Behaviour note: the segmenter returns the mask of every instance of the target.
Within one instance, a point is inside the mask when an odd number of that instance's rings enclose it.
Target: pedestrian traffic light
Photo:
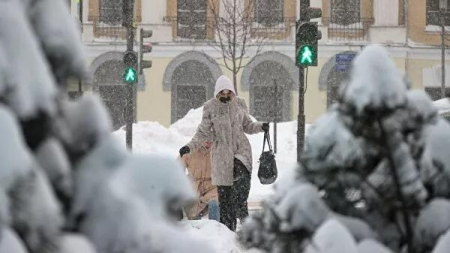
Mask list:
[[[129,84],[133,84],[137,82],[138,79],[137,74],[135,69],[131,67],[128,67],[125,71],[123,77],[125,82]]]
[[[313,62],[315,57],[313,51],[313,50],[310,45],[304,45],[300,50],[297,61],[302,65],[312,65]]]
[[[318,48],[318,42],[322,37],[322,35],[318,28],[317,22],[310,22],[311,19],[319,18],[322,17],[322,11],[320,8],[316,8],[310,7],[310,0],[300,0],[300,18],[296,25],[296,66],[317,66]]]
[[[150,44],[145,45],[144,43],[144,39],[147,38],[152,37],[152,30],[145,30],[141,28],[140,31],[140,38],[139,57],[139,74],[142,75],[143,73],[143,69],[152,67],[152,61],[148,60],[144,60],[144,54],[146,53],[150,53],[152,50],[152,45]]]
[[[305,67],[310,66],[317,66],[318,46],[318,42],[321,38],[321,33],[318,29],[318,25],[317,22],[309,22],[303,23],[297,22],[296,45],[296,65]]]
[[[133,84],[137,82],[138,78],[136,69],[137,65],[137,56],[135,52],[133,51],[128,51],[124,53],[123,63],[124,61],[125,70],[123,74],[123,81],[129,84]]]

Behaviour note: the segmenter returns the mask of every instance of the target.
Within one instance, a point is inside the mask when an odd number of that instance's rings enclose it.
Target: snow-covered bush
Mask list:
[[[239,235],[245,246],[259,248],[269,252],[409,252],[431,252],[443,234],[449,231],[450,183],[450,125],[439,117],[429,97],[422,91],[408,90],[409,88],[384,49],[378,46],[367,46],[354,61],[350,80],[342,84],[339,101],[320,119],[310,131],[296,176],[288,183],[289,187],[276,187],[275,197],[266,201],[263,212],[248,218]],[[302,187],[314,189],[310,184],[314,184],[317,190],[301,191]]]
[[[69,77],[87,78],[81,43],[66,4],[59,0],[0,1],[0,253],[67,253],[72,252],[95,253],[144,253],[152,252],[165,253],[196,252],[201,245],[203,253],[215,252],[198,238],[184,235],[175,221],[174,214],[195,198],[194,191],[180,164],[172,158],[156,156],[138,156],[130,154],[111,134],[111,122],[105,108],[96,95],[85,95],[77,101],[68,101],[64,89]]]

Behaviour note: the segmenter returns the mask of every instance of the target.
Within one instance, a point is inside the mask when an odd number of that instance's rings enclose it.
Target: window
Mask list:
[[[178,37],[190,39],[206,39],[207,26],[206,19],[207,15],[206,11],[207,5],[207,0],[177,0],[177,33]]]
[[[127,87],[123,85],[99,85],[99,93],[102,99],[103,103],[104,103],[111,118],[114,131],[117,130],[126,124],[126,110],[125,106],[127,102]]]
[[[211,72],[208,66],[201,62],[196,60],[187,60],[182,63],[175,69],[171,81],[174,88],[171,92],[176,92],[176,98],[172,101],[177,103],[172,108],[172,122],[184,117],[190,109],[201,107],[206,100],[213,97],[212,92],[215,82]]]
[[[290,120],[291,118],[291,91],[294,84],[287,69],[281,64],[275,61],[265,60],[254,67],[250,75],[250,113],[259,121],[276,121],[280,122]],[[276,80],[277,88],[275,85],[275,79]]]
[[[122,0],[100,0],[100,22],[110,25],[118,25],[122,23]]]
[[[360,4],[360,0],[331,0],[331,8],[330,12],[331,22],[332,23],[343,25],[347,25],[354,24],[360,22],[360,11],[361,7]]]
[[[206,100],[206,87],[198,85],[181,85],[177,87],[177,119],[183,118],[190,110],[198,108],[202,106]]]
[[[279,24],[283,22],[284,14],[284,0],[256,0],[254,14],[256,22],[261,24],[265,26],[273,26]]]
[[[425,87],[425,91],[430,97],[433,101],[435,101],[441,99],[441,87]],[[445,95],[448,97],[450,94],[450,88],[445,87]]]
[[[427,5],[426,7],[427,15],[426,19],[427,25],[437,25],[441,26],[441,20],[439,4],[439,0],[427,0]],[[445,25],[448,26],[450,25],[450,0],[447,0],[447,6],[448,10],[445,13]]]

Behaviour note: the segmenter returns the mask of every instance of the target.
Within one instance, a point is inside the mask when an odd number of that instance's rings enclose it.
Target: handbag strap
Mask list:
[[[273,152],[272,151],[272,146],[270,140],[270,135],[268,131],[266,133],[265,131],[263,143],[263,149],[262,151],[263,153],[265,149],[265,145],[266,141],[268,143],[269,151]]]

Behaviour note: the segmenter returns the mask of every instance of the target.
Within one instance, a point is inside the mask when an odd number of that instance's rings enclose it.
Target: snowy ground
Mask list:
[[[140,122],[133,125],[133,153],[153,153],[164,154],[176,160],[180,148],[190,141],[195,132],[197,127],[201,120],[202,112],[202,108],[191,110],[185,117],[168,128],[165,127],[156,122]],[[203,220],[201,221],[186,221],[181,224],[182,229],[185,229],[187,233],[206,238],[207,241],[214,242],[214,245],[218,247],[216,252],[222,252],[239,253],[244,252],[249,253],[258,251],[246,251],[242,249],[236,241],[235,234],[222,225],[213,221]],[[279,174],[279,180],[288,175],[296,168],[296,142],[297,121],[278,124],[278,152],[276,157]],[[258,160],[262,150],[263,133],[255,135],[248,135],[252,147],[253,153],[253,168],[252,183],[249,202],[258,202],[273,193],[272,185],[261,185],[257,176]],[[123,128],[113,133],[125,144],[125,132]],[[271,137],[273,141],[273,125],[271,125]]]
[[[439,113],[446,113],[450,112],[450,99],[448,98],[444,98],[433,102],[434,106],[438,109]]]

